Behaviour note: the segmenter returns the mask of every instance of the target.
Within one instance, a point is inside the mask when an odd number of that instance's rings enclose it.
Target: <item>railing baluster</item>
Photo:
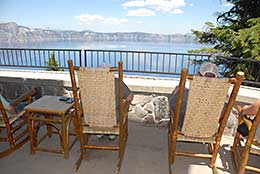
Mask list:
[[[138,54],[138,69],[140,72],[140,52],[136,53]]]
[[[193,63],[194,67],[193,70],[193,74],[195,74],[196,65],[195,61]],[[197,57],[196,54],[194,60],[196,60],[197,60]]]
[[[43,56],[44,64],[46,64],[46,50],[43,51]]]
[[[9,50],[7,50],[7,60],[9,65],[11,65],[10,61]]]
[[[91,67],[93,67],[93,51],[89,52],[91,53]]]
[[[17,61],[17,65],[19,65],[18,54],[17,55],[17,50],[15,50],[16,59]]]
[[[66,67],[66,63],[67,65],[66,60],[65,51],[63,49],[62,53],[63,57],[63,61],[64,67]]]
[[[170,74],[171,64],[171,56],[173,55],[169,54],[169,62],[168,71]]]
[[[10,50],[11,58],[10,65],[14,65],[15,61],[14,63],[14,59],[13,50]]]
[[[63,66],[61,64],[60,55],[60,51],[58,51],[58,65],[61,66]]]
[[[159,54],[157,52],[156,61],[156,72],[158,72],[158,58]]]
[[[152,53],[150,53],[150,73],[152,70],[152,57],[153,59]]]
[[[183,66],[184,62],[184,56],[182,54],[181,61],[181,69],[184,68],[184,64]]]
[[[177,73],[177,68],[178,60],[178,56],[179,55],[175,54],[175,61],[174,72]]]
[[[73,52],[73,59],[75,63],[75,65],[78,65],[77,60],[75,54],[75,52]],[[70,54],[71,54],[71,53],[70,52]]]
[[[18,51],[20,52],[21,64],[23,67],[24,65],[23,52],[22,51],[24,50],[21,49]]]
[[[82,55],[81,53],[83,52],[84,54],[83,53],[84,57],[84,61],[86,61],[84,63],[86,64],[84,64],[86,68],[88,63],[87,62],[87,55],[86,50],[82,50],[84,51],[80,51],[78,52],[80,61],[81,63]]]
[[[132,68],[134,71],[134,53],[132,51]]]
[[[116,52],[114,50],[114,66],[117,66],[116,57]]]
[[[42,65],[42,61],[41,50],[38,50],[39,59],[40,65],[41,67]]]
[[[95,51],[97,52],[96,56],[97,54],[97,63],[96,67],[100,66],[99,65],[99,51]]]
[[[108,56],[109,62],[110,65],[111,61],[111,52],[109,50],[108,54],[109,52]]]
[[[103,62],[105,62],[105,54],[104,56],[105,52],[103,51],[102,50],[103,56]]]
[[[165,58],[165,54],[163,54],[162,69],[162,72],[164,72],[164,66]]]
[[[188,70],[190,70],[189,66],[190,68],[190,55],[188,55],[188,60],[187,64],[188,74],[190,71]]]
[[[25,61],[25,65],[28,65],[27,54],[26,50],[23,50],[24,54]]]
[[[1,62],[3,61],[1,60],[4,60],[3,51],[2,49],[1,51],[2,55],[0,59],[0,64],[5,64]]]
[[[126,70],[128,70],[128,52],[126,52],[126,64],[125,62],[126,66]]]
[[[146,53],[144,53],[144,71],[146,71]]]
[[[33,50],[34,62],[35,66],[37,66],[37,61],[36,57],[35,50]]]

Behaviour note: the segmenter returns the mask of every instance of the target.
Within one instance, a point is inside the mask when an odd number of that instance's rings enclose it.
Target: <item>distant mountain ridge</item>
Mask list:
[[[117,41],[132,41],[153,42],[157,42],[180,43],[192,43],[197,42],[196,37],[190,33],[191,34],[177,34],[167,35],[150,33],[138,32],[124,32],[106,33],[96,32],[88,30],[83,31],[63,30],[56,30],[42,29],[38,28],[32,29],[28,27],[18,25],[14,22],[7,23],[0,23],[0,42],[7,43],[16,43],[35,42],[58,41]]]

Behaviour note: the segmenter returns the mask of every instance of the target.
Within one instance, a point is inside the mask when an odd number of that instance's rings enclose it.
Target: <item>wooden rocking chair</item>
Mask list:
[[[76,115],[76,130],[81,146],[81,153],[80,157],[75,166],[75,171],[77,171],[80,165],[82,160],[86,157],[86,149],[119,150],[119,161],[117,166],[116,173],[119,173],[123,158],[127,139],[128,131],[128,111],[130,102],[123,102],[123,78],[122,61],[118,62],[118,68],[111,68],[107,67],[101,68],[85,68],[73,66],[72,60],[68,61],[73,91],[73,94],[75,103]],[[88,144],[88,139],[91,134],[111,134],[119,136],[119,141],[117,146],[102,146],[92,145]],[[118,89],[118,96],[115,96],[115,71],[118,71],[119,86]],[[119,104],[118,108],[119,112],[119,120],[117,123],[116,116],[116,110],[115,97],[118,97]],[[79,92],[77,87],[74,69],[77,73]]]
[[[187,76],[187,69],[182,69],[181,77],[176,105],[174,110],[171,110],[171,115],[169,124],[168,141],[169,154],[168,158],[169,162],[169,173],[172,174],[171,165],[174,163],[175,155],[204,158],[210,158],[210,166],[215,174],[216,170],[215,163],[222,135],[240,86],[243,79],[244,72],[239,72],[236,77],[231,79],[225,78],[210,78],[198,76]],[[176,151],[177,143],[179,142],[188,142],[208,144],[209,146],[209,154]],[[183,97],[186,79],[190,79],[188,98],[186,111],[182,129],[178,130],[178,125]],[[231,83],[234,83],[231,95],[227,104],[224,108],[225,100],[226,100]]]
[[[27,123],[24,110],[14,116],[8,114],[1,100],[0,101],[0,107],[1,111],[0,120],[0,132],[1,134],[5,134],[7,135],[3,137],[0,137],[0,141],[8,142],[10,147],[0,152],[0,158],[10,154],[11,153],[17,149],[21,147],[29,140],[29,136],[27,127]],[[26,101],[28,104],[32,102],[32,97],[36,95],[36,90],[32,90],[28,92],[27,92],[19,97],[14,101],[9,104],[13,106],[13,107],[22,102]]]
[[[260,168],[258,167],[252,166],[248,164],[248,160],[250,156],[251,155],[255,155],[259,156],[260,154],[260,137],[258,137],[258,141],[254,139],[256,132],[260,122],[260,109],[259,109],[255,117],[250,129],[247,137],[242,137],[242,136],[237,130],[234,140],[232,148],[232,151],[234,163],[238,174],[244,174],[246,170],[247,170],[260,173]],[[247,119],[248,118],[243,115],[242,114],[242,109],[239,105],[238,108],[238,123],[246,122],[251,123],[251,121]]]

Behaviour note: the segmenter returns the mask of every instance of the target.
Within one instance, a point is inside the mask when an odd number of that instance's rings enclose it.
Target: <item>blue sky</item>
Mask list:
[[[142,32],[166,34],[171,34],[182,33],[180,34],[190,33],[192,29],[203,29],[204,23],[208,21],[215,23],[216,21],[216,17],[215,13],[226,11],[231,8],[231,4],[227,4],[225,0],[0,0],[0,22],[15,22],[20,25],[27,26],[31,28],[38,28],[70,30],[90,30],[98,32]]]

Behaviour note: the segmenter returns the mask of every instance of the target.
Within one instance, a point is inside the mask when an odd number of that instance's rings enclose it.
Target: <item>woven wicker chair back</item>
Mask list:
[[[116,124],[116,117],[115,94],[115,79],[114,72],[110,72],[110,67],[105,67],[103,68],[80,68],[78,72],[78,80],[80,92],[82,107],[84,114],[84,121],[91,127],[97,127],[95,128],[102,127],[114,127]]]
[[[205,138],[213,137],[217,133],[219,124],[218,124],[226,99],[230,85],[227,78],[207,78],[198,76],[194,76],[190,83],[188,98],[187,105],[184,122],[182,130],[182,133],[186,136]]]

